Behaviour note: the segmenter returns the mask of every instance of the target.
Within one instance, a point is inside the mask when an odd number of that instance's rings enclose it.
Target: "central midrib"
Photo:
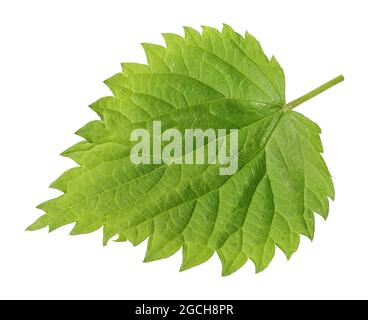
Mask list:
[[[245,127],[241,128],[241,130],[245,129],[254,124],[267,119],[279,113],[279,119],[275,124],[268,138],[263,147],[254,154],[235,174],[231,176],[218,186],[214,188],[203,193],[197,197],[193,197],[185,200],[170,207],[156,213],[151,216],[147,219],[143,219],[137,223],[133,225],[129,225],[125,232],[132,228],[136,227],[142,223],[153,219],[161,214],[180,206],[192,201],[197,200],[209,193],[213,192],[220,189],[222,187],[256,158],[259,154],[265,150],[268,144],[271,139],[272,135],[284,113],[280,110],[270,114],[264,118],[260,119]],[[143,199],[148,195],[156,188],[158,187],[159,183],[165,174],[167,166],[169,165],[163,164],[146,174],[137,178],[121,185],[117,185],[98,194],[93,197],[97,197],[116,188],[117,188],[149,175],[165,167],[165,169],[159,180],[152,189],[146,192],[144,196],[136,200],[117,210],[112,211],[109,215],[115,214],[122,210],[125,210]],[[86,201],[90,198],[86,198],[78,202]],[[75,203],[70,209],[77,205],[79,203]],[[104,224],[106,222],[100,221]]]

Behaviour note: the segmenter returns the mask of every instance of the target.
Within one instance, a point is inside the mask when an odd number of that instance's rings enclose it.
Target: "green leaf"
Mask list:
[[[190,27],[185,27],[185,37],[172,34],[163,34],[167,47],[143,43],[148,65],[129,63],[123,64],[123,71],[105,81],[114,95],[102,98],[90,106],[102,119],[88,123],[76,133],[85,139],[65,151],[63,155],[74,160],[79,166],[64,173],[50,186],[63,192],[61,196],[43,203],[38,207],[46,213],[27,229],[32,230],[48,227],[50,231],[71,223],[75,224],[71,234],[84,234],[103,228],[104,244],[117,235],[119,241],[129,241],[136,246],[148,238],[145,262],[169,257],[182,248],[183,256],[182,271],[208,261],[215,252],[221,258],[224,276],[240,269],[249,258],[253,261],[258,272],[267,267],[274,255],[276,245],[289,257],[297,250],[301,234],[313,239],[314,229],[314,212],[327,218],[329,207],[328,198],[334,198],[333,183],[323,158],[319,127],[310,120],[291,109],[341,81],[341,76],[287,105],[285,99],[285,83],[283,70],[274,57],[268,59],[257,40],[248,33],[243,37],[225,25],[222,32],[205,26],[201,34]],[[131,148],[130,133],[137,128],[151,129],[154,120],[161,120],[162,129],[177,128],[181,133],[187,128],[239,129],[238,171],[233,175],[219,175],[219,164],[146,164],[134,165],[129,158]]]

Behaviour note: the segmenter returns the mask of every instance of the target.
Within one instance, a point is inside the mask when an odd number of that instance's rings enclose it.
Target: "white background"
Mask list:
[[[13,0],[0,3],[0,108],[1,112],[0,185],[0,298],[23,298],[182,299],[233,299],[368,298],[368,233],[367,186],[368,80],[367,1],[320,1],[276,1],[192,0],[178,1],[148,0],[114,1],[110,0],[88,1]],[[288,263],[279,250],[268,269],[256,276],[251,262],[231,276],[222,278],[219,259],[215,255],[208,263],[179,274],[181,252],[166,260],[144,264],[145,243],[135,248],[128,243],[111,243],[103,249],[101,232],[76,237],[68,236],[71,226],[62,228],[50,234],[45,230],[29,233],[23,230],[42,213],[34,206],[59,194],[56,190],[48,189],[48,185],[65,170],[73,166],[72,161],[58,154],[80,139],[72,133],[97,116],[86,106],[109,92],[101,81],[120,71],[121,61],[145,62],[139,42],[163,43],[160,32],[182,33],[181,26],[188,25],[198,29],[202,24],[220,28],[224,21],[242,34],[246,29],[259,39],[268,55],[275,54],[285,71],[287,80],[287,99],[291,100],[341,73],[347,78],[345,82],[303,105],[297,109],[322,126],[325,156],[336,185],[336,201],[332,204],[328,221],[317,218],[315,241],[302,239],[299,250]]]

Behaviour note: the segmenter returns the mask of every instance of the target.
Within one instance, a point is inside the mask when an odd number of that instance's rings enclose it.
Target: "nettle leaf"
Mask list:
[[[43,203],[38,207],[46,213],[27,229],[34,230],[46,227],[51,231],[74,222],[73,235],[88,233],[103,228],[103,240],[104,244],[117,235],[117,241],[129,241],[136,246],[148,238],[145,262],[169,257],[182,248],[183,258],[181,271],[205,262],[216,252],[222,263],[223,275],[228,275],[239,269],[251,258],[258,272],[267,267],[274,255],[276,245],[289,257],[297,250],[301,234],[313,239],[314,229],[314,212],[327,218],[329,207],[329,199],[335,196],[330,174],[321,155],[320,127],[292,109],[298,105],[343,80],[340,76],[302,97],[288,104],[285,100],[285,85],[284,72],[274,57],[268,59],[257,40],[248,33],[243,37],[225,25],[222,32],[205,26],[202,33],[186,26],[184,37],[173,34],[163,34],[167,47],[144,43],[148,64],[123,63],[123,71],[105,81],[114,96],[101,98],[90,106],[102,119],[88,123],[76,133],[85,139],[65,151],[63,155],[74,160],[79,166],[64,173],[50,186],[63,192],[61,196]],[[129,157],[132,146],[130,135],[135,128],[151,129],[154,120],[161,120],[163,130],[176,127],[181,133],[187,128],[238,129],[238,171],[232,175],[219,175],[219,164],[133,164]]]

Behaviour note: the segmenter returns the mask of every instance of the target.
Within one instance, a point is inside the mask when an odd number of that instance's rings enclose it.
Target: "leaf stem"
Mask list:
[[[343,81],[344,81],[344,77],[341,75],[329,81],[315,89],[304,95],[299,98],[292,101],[286,105],[286,109],[292,109],[303,103],[308,100],[316,96],[334,86]]]

